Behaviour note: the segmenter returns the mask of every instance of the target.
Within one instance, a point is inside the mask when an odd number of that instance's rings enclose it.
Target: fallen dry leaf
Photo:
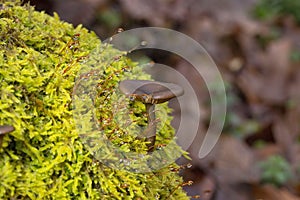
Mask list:
[[[163,1],[155,0],[151,1],[143,0],[119,0],[120,3],[124,10],[132,17],[139,20],[146,20],[150,25],[155,26],[165,26],[172,21],[181,20],[185,19],[191,0],[184,1],[178,0],[169,0]]]
[[[292,194],[287,190],[283,188],[282,189],[276,188],[275,187],[270,185],[266,185],[262,186],[257,185],[253,188],[253,192],[256,200],[299,200],[300,198],[299,198]]]
[[[262,66],[247,66],[239,75],[237,80],[237,84],[241,89],[248,99],[249,103],[253,103],[262,102],[271,105],[276,105],[283,104],[287,100],[288,94],[287,89],[287,84],[290,78],[291,69],[290,68],[289,57],[291,49],[291,42],[287,39],[282,39],[272,43],[268,48],[265,54],[260,55],[265,58],[260,60]]]
[[[255,156],[253,152],[243,141],[227,136],[223,135],[211,153],[205,158],[199,161],[199,165],[204,166],[204,168],[208,170],[215,175],[219,183],[223,184],[234,183],[232,184],[241,183],[255,183],[259,181],[259,171],[256,165],[256,160]]]

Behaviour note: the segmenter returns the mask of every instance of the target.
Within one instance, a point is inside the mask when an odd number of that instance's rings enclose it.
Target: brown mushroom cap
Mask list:
[[[144,103],[155,104],[159,104],[167,101],[175,97],[181,96],[184,92],[183,88],[178,85],[170,83],[166,83],[162,82],[145,80],[125,80],[120,82],[119,87],[122,92],[126,95],[140,101]]]
[[[0,135],[1,135],[14,131],[15,129],[13,126],[9,125],[1,125],[0,128]]]

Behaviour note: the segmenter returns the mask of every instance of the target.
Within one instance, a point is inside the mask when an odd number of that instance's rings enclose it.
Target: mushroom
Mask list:
[[[3,138],[4,135],[11,132],[15,130],[15,128],[13,126],[9,125],[0,125],[0,146],[2,146],[2,142]]]
[[[156,133],[155,108],[155,104],[159,104],[168,101],[173,98],[183,95],[184,91],[181,86],[171,83],[167,83],[155,81],[143,80],[124,80],[119,83],[119,88],[125,95],[129,97],[133,100],[139,101],[145,104],[147,115],[148,124],[146,136],[146,141],[149,141],[148,148],[149,152],[153,151],[156,138]]]

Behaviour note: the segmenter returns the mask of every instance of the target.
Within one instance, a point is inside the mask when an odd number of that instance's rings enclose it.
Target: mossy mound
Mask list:
[[[36,12],[31,6],[22,6],[8,2],[1,5],[0,18],[0,124],[12,124],[16,130],[4,137],[2,147],[0,147],[0,199],[177,199],[188,199],[182,188],[182,179],[176,174],[179,168],[175,163],[151,173],[136,173],[110,168],[98,161],[86,148],[78,134],[72,112],[72,92],[76,84],[77,74],[86,63],[98,65],[98,74],[101,78],[95,104],[100,106],[96,115],[99,121],[101,131],[110,139],[113,144],[117,145],[126,152],[131,151],[143,153],[147,156],[147,147],[145,142],[132,136],[121,129],[117,129],[117,125],[108,121],[112,112],[106,107],[99,105],[112,105],[114,90],[118,81],[128,77],[135,78],[149,78],[131,61],[123,56],[121,52],[101,43],[95,34],[79,26],[75,28],[70,24],[60,21],[58,16],[51,17],[41,12]],[[167,121],[158,134],[158,144],[169,144],[174,133],[170,125],[170,118],[166,117]],[[138,126],[145,126],[145,118],[142,114],[144,108],[136,103],[131,103],[133,113],[132,117],[138,119]],[[95,54],[90,54],[97,49],[102,52],[92,59]],[[167,108],[163,105],[162,109],[168,112]],[[178,147],[172,153],[179,151]]]

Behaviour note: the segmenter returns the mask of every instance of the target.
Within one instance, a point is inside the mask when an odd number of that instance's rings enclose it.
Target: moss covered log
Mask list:
[[[55,13],[53,17],[41,12],[37,12],[29,5],[21,6],[17,3],[6,2],[0,5],[0,125],[10,124],[14,126],[15,131],[5,135],[0,150],[0,199],[130,199],[188,199],[182,188],[182,180],[178,175],[179,166],[173,163],[161,169],[147,173],[135,173],[108,167],[96,159],[86,147],[77,131],[72,112],[73,91],[76,86],[78,72],[85,66],[93,64],[98,66],[99,86],[95,103],[99,108],[96,113],[99,124],[99,128],[113,144],[118,146],[126,152],[133,151],[147,155],[147,143],[139,138],[133,136],[130,132],[130,127],[126,130],[110,120],[113,113],[109,106],[113,105],[115,90],[119,81],[129,77],[149,79],[148,75],[144,74],[136,64],[108,45],[102,44],[95,34],[80,26],[76,27],[61,21]],[[168,144],[175,133],[170,125],[170,117],[164,116],[167,120],[158,133],[157,144]],[[144,108],[136,103],[130,103],[132,111],[132,116],[139,126],[145,126]],[[181,152],[180,148],[174,148],[171,153]],[[95,49],[99,50],[97,57],[93,58]],[[168,109],[165,104],[161,109],[168,113]]]

